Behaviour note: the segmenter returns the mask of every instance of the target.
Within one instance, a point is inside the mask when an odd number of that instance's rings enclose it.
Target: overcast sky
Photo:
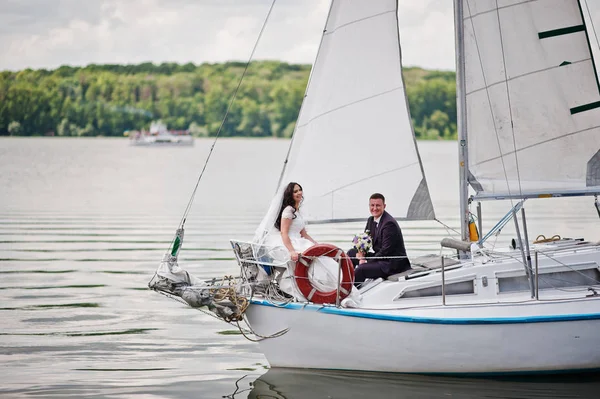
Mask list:
[[[247,60],[272,0],[0,0],[0,70],[17,70],[25,68],[55,68],[61,65],[86,65],[92,63],[191,62],[196,63]],[[453,0],[399,0],[400,31],[404,65],[449,70],[454,69]],[[276,59],[296,63],[313,63],[329,6],[329,0],[278,0],[254,59]],[[600,34],[600,0],[587,0],[598,34]]]

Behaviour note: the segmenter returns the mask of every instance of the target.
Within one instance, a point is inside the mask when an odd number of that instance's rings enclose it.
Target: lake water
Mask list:
[[[0,397],[170,398],[348,398],[401,397],[405,398],[458,397],[464,398],[599,397],[600,379],[596,374],[556,378],[496,380],[270,369],[258,346],[238,334],[232,326],[147,289],[147,284],[172,239],[213,141],[199,139],[192,148],[131,148],[125,139],[2,138],[0,148]],[[250,239],[273,194],[288,144],[285,140],[220,139],[200,184],[188,221],[179,263],[201,279],[237,273],[228,239]],[[536,200],[527,202],[530,238],[539,234],[600,239],[600,223],[591,197],[565,200]],[[437,217],[450,228],[458,229],[457,169],[456,142],[420,142],[420,149]],[[453,232],[436,222],[403,222],[402,226],[410,257],[439,251],[439,240]],[[312,236],[347,248],[349,238],[364,225],[354,224],[309,226]],[[509,203],[484,203],[484,230],[490,228],[508,209]],[[495,241],[496,247],[505,247],[514,235],[511,223]],[[365,218],[369,215],[365,198]]]

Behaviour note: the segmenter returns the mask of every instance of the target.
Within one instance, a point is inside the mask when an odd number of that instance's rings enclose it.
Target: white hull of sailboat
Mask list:
[[[283,367],[413,373],[477,374],[563,372],[600,369],[600,297],[546,303],[531,301],[523,303],[486,306],[444,306],[387,311],[358,309],[343,309],[313,305],[290,304],[283,307],[277,307],[266,302],[254,301],[247,311],[249,323],[257,334],[268,336],[286,328],[290,330],[281,336],[262,340],[259,345],[272,367]]]

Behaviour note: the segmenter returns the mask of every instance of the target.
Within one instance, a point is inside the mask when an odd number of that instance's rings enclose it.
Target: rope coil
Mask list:
[[[557,241],[561,240],[561,236],[559,235],[555,235],[547,239],[545,235],[538,235],[535,241],[533,241],[534,244],[545,243]]]

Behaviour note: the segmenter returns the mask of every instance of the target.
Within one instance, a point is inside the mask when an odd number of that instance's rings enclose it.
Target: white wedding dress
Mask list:
[[[291,242],[296,252],[302,252],[314,244],[301,236],[301,232],[306,226],[301,210],[295,211],[292,206],[287,206],[282,213],[282,219],[291,219],[291,224],[288,233]],[[283,242],[281,234],[279,230],[274,227],[264,242],[265,245],[274,246],[283,246]],[[289,259],[289,252],[288,254],[288,261]]]
[[[306,301],[306,299],[297,287],[294,277],[296,262],[291,261],[289,252],[283,243],[281,232],[273,226],[264,240],[262,245],[269,248],[268,252],[270,257],[272,257],[275,263],[285,264],[279,283],[280,289],[284,292],[295,297],[298,301]],[[321,257],[315,260],[312,264],[309,271],[309,279],[312,285],[320,291],[331,291],[336,289],[336,283],[338,276],[338,265],[336,261],[331,258]],[[292,246],[296,252],[301,253],[314,244],[301,236],[301,232],[306,226],[304,218],[300,210],[294,212],[293,206],[287,206],[282,213],[282,219],[290,219],[292,220],[288,233]]]

